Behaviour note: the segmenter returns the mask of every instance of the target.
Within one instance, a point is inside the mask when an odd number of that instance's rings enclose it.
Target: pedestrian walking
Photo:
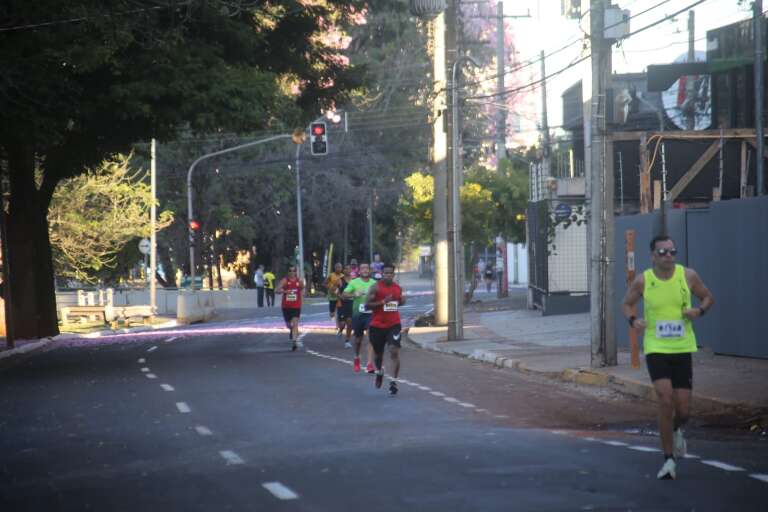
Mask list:
[[[714,297],[694,270],[675,263],[677,251],[674,241],[669,236],[657,236],[650,243],[652,266],[637,277],[628,289],[623,302],[623,312],[631,327],[643,332],[643,344],[647,368],[658,398],[658,419],[664,462],[657,475],[659,479],[676,479],[677,461],[685,455],[687,450],[683,429],[689,418],[692,387],[692,353],[698,350],[692,322],[705,314],[714,305]],[[644,304],[644,318],[637,318],[632,314],[633,308],[642,297]],[[698,306],[694,308],[691,298],[692,294],[699,300]]]
[[[264,274],[265,287],[265,291],[267,307],[274,307],[275,303],[275,286],[276,276],[272,273],[270,269],[268,269]]]
[[[264,307],[264,296],[265,288],[264,269],[264,265],[259,265],[255,273],[254,277],[254,281],[257,291],[257,305],[260,309]]]
[[[397,379],[399,378],[400,366],[400,355],[402,328],[399,307],[405,304],[405,295],[401,287],[393,281],[394,273],[394,264],[384,264],[381,279],[369,289],[366,303],[366,307],[373,311],[369,331],[369,339],[374,352],[374,361],[376,372],[375,387],[380,388],[383,381],[383,360],[385,347],[389,345],[390,358],[392,366],[392,379],[389,386],[389,393],[393,396],[398,393]]]
[[[277,294],[282,294],[282,310],[283,316],[286,326],[289,330],[289,339],[292,343],[292,351],[303,345],[298,339],[298,329],[301,312],[303,290],[304,286],[301,280],[297,276],[297,266],[291,265],[288,269],[288,275],[281,280],[276,291]]]

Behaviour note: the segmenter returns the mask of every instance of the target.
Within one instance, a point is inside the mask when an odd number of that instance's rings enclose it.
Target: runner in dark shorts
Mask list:
[[[352,332],[352,324],[353,300],[343,299],[343,293],[347,285],[352,279],[350,275],[351,271],[350,266],[346,265],[343,269],[343,277],[339,285],[337,293],[338,296],[336,312],[337,323],[339,327],[339,333],[345,332],[345,348],[352,348],[350,340]]]
[[[405,294],[399,285],[393,282],[394,272],[394,264],[384,264],[382,272],[382,279],[375,284],[369,289],[366,307],[373,311],[369,331],[369,337],[374,353],[374,362],[376,370],[375,387],[380,388],[383,381],[383,359],[385,347],[389,345],[392,367],[392,378],[389,388],[389,393],[393,396],[398,393],[397,381],[400,369],[401,327],[401,320],[399,309],[405,302]]]
[[[292,343],[292,351],[303,345],[298,339],[298,328],[301,311],[303,289],[303,285],[296,275],[297,273],[297,267],[293,265],[288,268],[288,276],[282,279],[279,284],[276,293],[282,294],[282,311],[286,326],[289,330],[289,339]]]

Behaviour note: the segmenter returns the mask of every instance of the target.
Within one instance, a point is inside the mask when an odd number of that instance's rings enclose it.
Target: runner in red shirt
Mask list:
[[[282,311],[286,326],[289,330],[289,338],[292,342],[292,351],[303,345],[298,339],[298,326],[301,312],[303,284],[297,276],[297,267],[293,265],[288,268],[288,276],[283,278],[280,282],[276,291],[277,294],[282,294]]]
[[[366,307],[373,311],[369,329],[369,339],[374,351],[374,357],[376,372],[375,387],[380,388],[383,381],[383,373],[382,366],[385,346],[389,344],[392,367],[392,380],[389,387],[389,393],[394,396],[398,393],[397,380],[399,375],[400,365],[399,353],[401,346],[401,322],[399,307],[405,304],[405,293],[398,284],[393,282],[394,272],[394,264],[384,264],[382,271],[382,279],[372,286],[369,290]]]

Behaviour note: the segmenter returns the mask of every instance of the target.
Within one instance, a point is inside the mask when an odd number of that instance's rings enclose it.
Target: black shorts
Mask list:
[[[282,313],[286,324],[289,324],[293,318],[300,318],[301,310],[300,308],[282,308]]]
[[[353,301],[342,301],[342,305],[337,308],[337,317],[339,321],[343,321],[352,318],[352,309]]]
[[[691,353],[678,353],[674,354],[656,353],[651,353],[646,355],[646,364],[651,380],[654,381],[661,379],[670,379],[674,389],[692,389],[692,357]]]
[[[376,354],[381,354],[387,344],[397,347],[401,347],[401,324],[397,324],[388,328],[383,328],[371,326],[369,330],[369,338],[374,350]]]
[[[337,300],[330,300],[329,298],[329,311],[332,316],[336,311],[337,307]]]
[[[364,336],[364,331],[369,330],[369,325],[371,320],[372,314],[357,314],[352,316],[352,327],[354,332],[354,336],[358,338]]]

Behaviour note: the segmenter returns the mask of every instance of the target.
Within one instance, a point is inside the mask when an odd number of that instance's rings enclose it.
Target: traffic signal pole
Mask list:
[[[193,162],[188,170],[187,179],[187,195],[188,217],[189,245],[189,255],[190,273],[191,281],[190,286],[191,290],[195,291],[195,263],[194,240],[194,231],[191,226],[194,219],[193,210],[193,204],[192,175],[197,165],[204,160],[217,156],[237,151],[276,140],[285,139],[289,139],[293,136],[290,134],[282,134],[255,141],[207,154],[200,157]]]

